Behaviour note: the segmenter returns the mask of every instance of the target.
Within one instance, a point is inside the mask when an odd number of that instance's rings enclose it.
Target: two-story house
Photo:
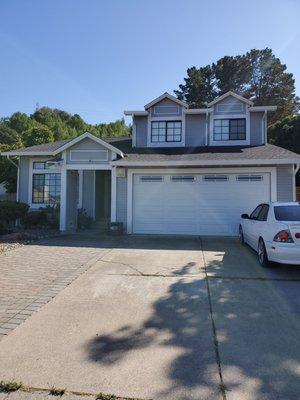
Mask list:
[[[240,214],[251,212],[258,203],[269,201],[295,201],[295,176],[300,164],[300,155],[267,143],[267,113],[276,111],[276,106],[254,106],[251,101],[232,92],[228,92],[201,109],[190,109],[185,103],[166,93],[147,104],[143,110],[125,111],[125,115],[131,115],[133,122],[132,138],[99,138],[87,133],[73,139],[30,147],[4,153],[7,157],[19,156],[18,180],[18,200],[29,204],[32,210],[60,202],[60,231],[77,228],[77,209],[82,208],[94,219],[109,218],[113,222],[122,222],[127,233],[146,234],[237,235]]]

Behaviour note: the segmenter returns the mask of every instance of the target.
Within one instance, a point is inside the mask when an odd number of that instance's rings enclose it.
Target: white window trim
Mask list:
[[[29,163],[29,174],[28,195],[28,204],[31,210],[32,209],[36,209],[43,208],[49,206],[49,204],[43,203],[34,203],[32,202],[33,192],[33,174],[61,173],[61,169],[60,167],[56,168],[46,169],[34,169],[33,167],[33,163],[36,162],[43,162],[47,161],[50,157],[46,158],[30,158]]]
[[[210,116],[210,121],[209,138],[210,140],[209,145],[212,146],[233,146],[250,145],[250,115],[249,108],[247,105],[245,113],[235,114],[215,114],[211,113]],[[236,140],[218,141],[214,140],[213,130],[214,126],[214,120],[216,120],[217,119],[246,119],[246,139],[244,140]]]
[[[132,169],[128,169],[127,177],[127,233],[131,234],[133,230],[133,178],[134,174],[148,174],[152,175],[159,174],[176,174],[180,175],[187,174],[220,174],[224,175],[229,174],[240,174],[245,173],[249,174],[256,173],[270,173],[270,201],[277,201],[277,167],[242,167],[240,168],[218,168],[184,169],[171,169],[163,168],[165,169],[154,168]]]
[[[183,116],[168,116],[170,117],[164,116],[148,116],[147,133],[147,147],[184,147],[185,145],[185,114],[181,115]],[[157,121],[181,121],[182,125],[182,140],[179,142],[158,142],[152,143],[151,140],[151,123]]]
[[[70,161],[79,163],[82,162],[94,162],[99,163],[108,161],[108,151],[106,150],[99,150],[89,149],[85,149],[79,150],[81,149],[77,149],[75,150],[70,150],[69,155],[70,153]],[[105,158],[100,160],[96,159],[88,159],[76,160],[72,159],[72,154],[74,153],[78,153],[80,152],[85,153],[92,152],[103,153],[105,154]]]

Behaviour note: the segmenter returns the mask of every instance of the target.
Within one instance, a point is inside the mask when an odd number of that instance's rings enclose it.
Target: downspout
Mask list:
[[[17,168],[17,188],[16,197],[16,201],[19,201],[19,165],[14,162],[14,161],[10,159],[9,155],[6,156],[6,157],[9,162]]]
[[[294,167],[294,180],[293,191],[293,195],[294,199],[292,200],[296,201],[296,176],[300,168],[300,164],[296,164]]]
[[[206,115],[206,131],[205,142],[205,146],[208,146],[208,114],[209,114],[207,110]]]
[[[262,142],[265,144],[267,144],[267,126],[266,121],[267,115],[267,111],[264,111],[263,117],[262,120]]]

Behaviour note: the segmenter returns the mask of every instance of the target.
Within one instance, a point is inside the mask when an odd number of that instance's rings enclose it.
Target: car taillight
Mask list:
[[[273,240],[276,242],[288,243],[292,243],[294,242],[289,230],[285,230],[281,231],[277,234],[275,236]]]

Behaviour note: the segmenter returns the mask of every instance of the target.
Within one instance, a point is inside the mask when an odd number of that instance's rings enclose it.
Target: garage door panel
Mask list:
[[[171,175],[160,175],[161,182],[150,182],[143,174],[143,181],[140,174],[134,175],[133,183],[133,233],[189,234],[212,235],[233,235],[237,234],[240,215],[245,212],[249,213],[261,202],[270,201],[270,173],[256,174],[264,178],[260,181],[238,181],[238,174],[230,174],[222,173],[224,179],[227,175],[228,181],[205,181],[206,174],[193,174],[193,181],[175,181]]]

